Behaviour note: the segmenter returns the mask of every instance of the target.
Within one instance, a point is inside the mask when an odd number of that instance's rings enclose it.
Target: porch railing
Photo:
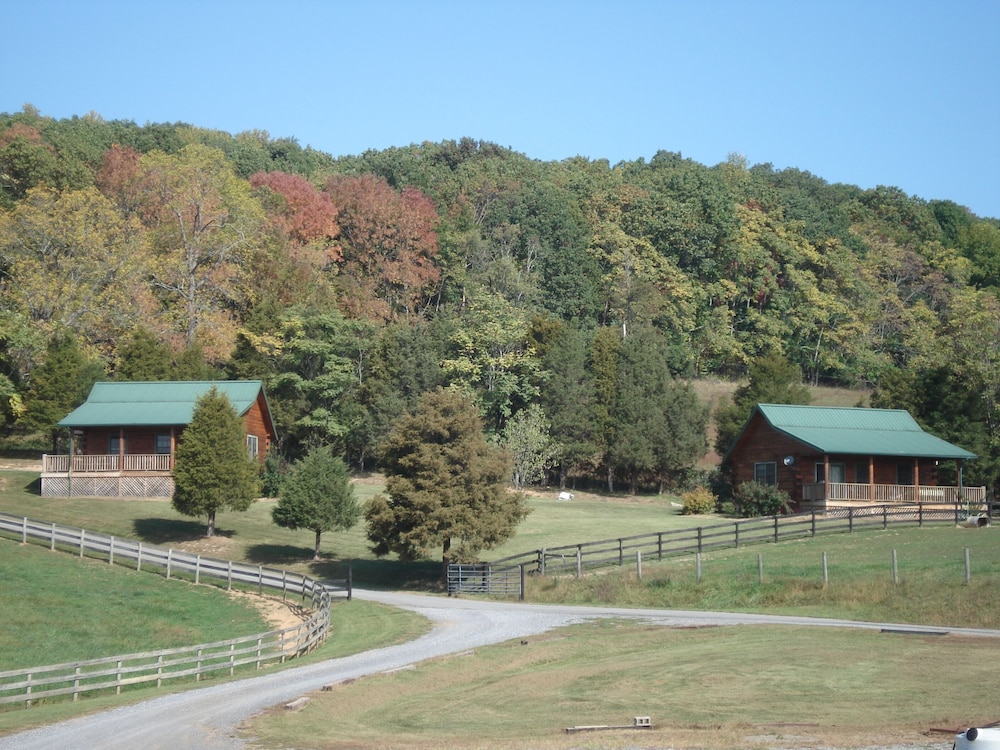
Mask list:
[[[803,485],[803,501],[841,501],[872,502],[877,504],[930,502],[983,504],[986,499],[986,487],[922,486],[888,484],[842,483],[830,482]]]
[[[171,471],[171,456],[167,454],[131,454],[119,455],[115,454],[93,455],[47,455],[42,456],[42,472],[46,474],[67,474],[71,471],[75,474],[91,474],[125,472],[131,473],[154,472],[162,473]]]

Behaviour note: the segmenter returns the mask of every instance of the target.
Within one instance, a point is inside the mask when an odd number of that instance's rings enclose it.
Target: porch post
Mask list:
[[[170,430],[170,470],[172,471],[174,467],[175,456],[176,442],[176,434],[175,427],[171,425]]]
[[[72,487],[73,465],[74,452],[73,435],[73,430],[70,426],[68,429],[68,463],[67,486],[67,495],[72,498]]]
[[[824,501],[830,501],[830,465],[829,454],[824,454]]]
[[[869,463],[868,475],[869,473],[869,501],[873,503],[875,499],[874,466],[874,458],[871,454],[868,459]]]

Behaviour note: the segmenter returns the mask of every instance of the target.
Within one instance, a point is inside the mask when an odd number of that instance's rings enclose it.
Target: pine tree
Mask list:
[[[369,537],[376,555],[382,556],[395,551],[404,562],[427,557],[433,547],[441,547],[444,566],[457,560],[473,560],[481,549],[491,549],[507,540],[528,511],[523,495],[506,491],[506,483],[511,471],[511,460],[507,453],[486,440],[481,417],[474,404],[457,392],[438,389],[421,396],[415,413],[399,420],[385,443],[380,463],[386,476],[387,495],[374,497],[365,510]]]
[[[361,512],[349,481],[349,475],[346,465],[341,458],[333,455],[329,446],[321,446],[311,450],[301,459],[293,464],[288,475],[282,483],[277,504],[272,511],[272,518],[277,525],[293,530],[301,528],[312,530],[315,534],[314,560],[320,560],[320,545],[322,532],[338,529],[346,530],[352,528],[360,518]]]
[[[25,429],[48,434],[51,438],[54,452],[59,452],[59,443],[64,431],[57,426],[58,421],[65,417],[70,411],[84,402],[91,387],[104,374],[101,365],[95,361],[89,361],[82,353],[75,338],[69,334],[55,335],[49,343],[44,362],[31,373],[31,382],[24,401],[25,410],[21,423]]]
[[[225,509],[239,511],[246,511],[259,496],[258,466],[247,453],[244,425],[226,396],[214,388],[198,399],[191,422],[184,431],[176,452],[174,475],[173,507],[185,516],[208,516],[207,537],[214,536],[217,511]]]

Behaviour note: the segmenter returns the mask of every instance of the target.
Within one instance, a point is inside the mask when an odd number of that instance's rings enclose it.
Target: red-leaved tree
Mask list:
[[[384,179],[371,175],[333,177],[327,182],[326,190],[337,207],[344,261],[341,279],[345,311],[350,315],[381,321],[412,318],[421,310],[441,273],[434,262],[438,249],[436,227],[438,218],[433,201],[419,190],[411,188],[396,192]]]

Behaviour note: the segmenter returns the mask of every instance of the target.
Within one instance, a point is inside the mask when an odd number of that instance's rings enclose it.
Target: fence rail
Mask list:
[[[229,589],[238,584],[277,594],[299,596],[314,611],[310,618],[294,627],[205,644],[0,672],[0,704],[26,703],[43,698],[70,695],[75,702],[84,693],[112,689],[119,693],[124,686],[155,682],[158,688],[164,680],[188,677],[200,680],[201,676],[226,670],[232,675],[237,667],[254,664],[257,669],[311,651],[329,636],[331,607],[334,597],[351,598],[351,575],[342,581],[322,583],[303,575],[262,566],[217,559],[71,527],[0,513],[0,536],[26,543],[45,544],[51,548],[106,560],[109,564],[134,565],[136,570],[157,569],[167,577],[188,577],[196,583],[215,581]]]
[[[612,566],[621,566],[636,559],[638,553],[643,560],[657,560],[746,545],[812,537],[827,533],[844,533],[873,528],[885,529],[892,525],[959,524],[966,516],[966,505],[962,503],[935,503],[890,504],[861,507],[832,508],[825,511],[745,519],[690,529],[671,530],[563,546],[543,548],[475,566],[449,566],[449,594],[524,595],[506,583],[514,575],[509,571],[538,575],[572,572],[579,576],[585,571]],[[491,583],[503,580],[503,585]]]

